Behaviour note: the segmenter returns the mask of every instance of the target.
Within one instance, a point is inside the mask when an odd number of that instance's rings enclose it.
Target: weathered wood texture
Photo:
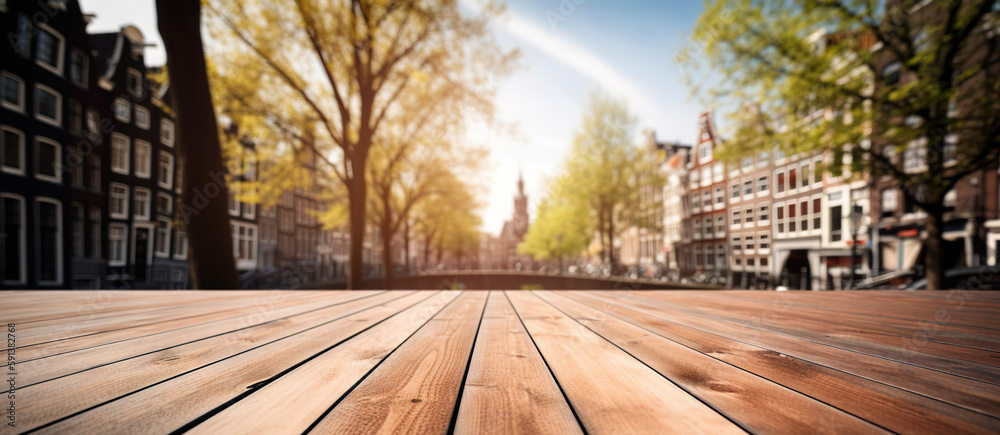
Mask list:
[[[1000,292],[899,292],[581,291],[298,292],[8,292],[0,312],[0,323],[15,323],[16,427],[4,426],[3,433],[439,433],[888,433],[1000,433]]]

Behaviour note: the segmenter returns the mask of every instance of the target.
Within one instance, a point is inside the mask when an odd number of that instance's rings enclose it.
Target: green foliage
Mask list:
[[[628,226],[638,223],[636,217],[640,210],[639,194],[643,186],[662,186],[662,180],[650,155],[635,145],[636,120],[624,103],[601,93],[593,93],[579,129],[575,135],[570,154],[560,175],[550,183],[549,190],[539,204],[538,213],[519,251],[541,259],[575,256],[585,250],[594,234],[598,234],[610,262],[616,261],[612,254],[615,237]]]

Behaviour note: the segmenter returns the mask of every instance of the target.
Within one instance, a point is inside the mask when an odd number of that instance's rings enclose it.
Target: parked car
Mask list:
[[[941,287],[946,290],[955,289],[980,290],[1000,290],[1000,268],[993,266],[991,267],[986,266],[978,268],[954,269],[945,272],[943,282]],[[922,290],[927,288],[927,278],[922,278],[913,282],[905,287],[906,290]]]

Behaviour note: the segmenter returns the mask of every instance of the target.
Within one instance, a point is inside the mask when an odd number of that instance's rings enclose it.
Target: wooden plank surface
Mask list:
[[[579,423],[556,382],[503,292],[491,292],[485,312],[464,388],[454,432],[462,434],[482,433],[505,434],[517,433],[534,434],[569,434],[582,433]]]
[[[4,426],[3,433],[413,433],[933,433],[1000,433],[1000,292],[952,292],[518,291],[368,292],[318,291],[264,292],[32,291],[6,292],[0,323],[13,323],[16,427]]]

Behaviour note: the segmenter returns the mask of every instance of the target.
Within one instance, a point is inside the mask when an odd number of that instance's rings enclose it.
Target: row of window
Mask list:
[[[38,120],[58,127],[62,126],[63,118],[61,110],[62,106],[62,95],[53,89],[40,83],[35,83],[34,114]],[[21,78],[3,70],[0,74],[0,104],[7,109],[22,113],[26,113],[25,84]],[[85,132],[96,137],[99,132],[99,115],[96,109],[88,107],[84,116],[83,106],[77,100],[70,100],[68,104],[68,129],[75,134]],[[124,98],[116,98],[113,104],[114,115],[117,120],[128,123],[133,119],[138,127],[148,130],[151,126],[151,117],[149,109],[136,105],[133,112],[132,104]],[[160,139],[163,144],[172,147],[175,140],[175,127],[173,122],[163,118],[160,125]]]
[[[134,146],[135,153],[134,158],[130,154],[132,150],[129,137],[118,133],[113,133],[111,143],[111,171],[117,173],[129,176],[131,170],[137,178],[150,178],[151,172],[152,147],[149,142],[135,139]],[[158,156],[157,181],[161,188],[169,189],[173,187],[174,167],[174,158],[172,154],[166,151],[160,151]],[[134,168],[130,167],[134,160]]]
[[[110,183],[109,188],[109,217],[116,219],[128,219],[129,213],[129,186],[119,183]],[[151,190],[137,186],[133,190],[134,218],[137,220],[143,220],[147,221],[151,219],[151,209],[153,205]],[[169,216],[172,215],[173,207],[173,198],[169,194],[158,192],[155,204],[157,214]]]
[[[759,234],[755,236],[754,235],[736,236],[732,238],[732,249],[734,253],[738,253],[750,251],[754,251],[758,249],[762,250],[766,250],[770,248],[770,238],[768,234]]]
[[[38,256],[31,263],[36,269],[38,285],[60,285],[63,281],[62,204],[53,198],[39,197],[35,199],[36,232],[31,242],[37,248]],[[3,231],[5,235],[2,245],[4,266],[3,283],[7,285],[18,285],[25,284],[27,280],[27,248],[29,241],[27,237],[26,204],[24,197],[7,193],[1,193],[2,203]]]
[[[61,184],[63,171],[62,158],[62,147],[59,142],[42,136],[36,136],[34,142],[34,160],[33,164],[35,177],[42,180]],[[25,158],[25,147],[26,137],[23,131],[4,125],[0,125],[0,146],[2,150],[0,154],[0,170],[7,173],[25,176],[26,165]]]
[[[774,204],[776,225],[775,229],[778,234],[790,233],[802,231],[817,230],[821,229],[821,198],[812,198],[812,207],[810,208],[810,199],[804,198],[799,202],[790,204],[778,203]]]

